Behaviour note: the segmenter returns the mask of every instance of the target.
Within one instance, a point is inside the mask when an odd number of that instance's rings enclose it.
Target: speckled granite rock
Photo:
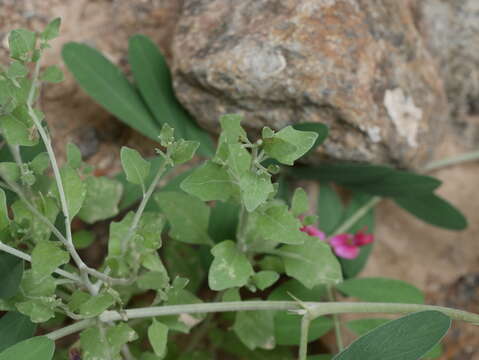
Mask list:
[[[428,158],[443,128],[447,108],[442,82],[415,26],[408,1],[384,0],[248,0],[241,1],[208,0],[185,0],[183,10],[175,35],[173,49],[175,88],[181,101],[206,128],[216,131],[218,116],[226,112],[240,112],[246,115],[248,127],[257,128],[267,125],[277,128],[296,122],[317,121],[328,123],[332,135],[321,151],[328,156],[338,159],[393,163],[408,167],[416,167]]]

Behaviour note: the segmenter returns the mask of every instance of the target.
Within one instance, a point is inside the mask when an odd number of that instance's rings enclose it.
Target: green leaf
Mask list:
[[[272,349],[275,347],[274,326],[274,311],[242,311],[237,312],[235,322],[233,326],[233,330],[244,345],[251,350],[258,348],[267,349]]]
[[[118,206],[122,196],[123,188],[120,182],[114,179],[110,179],[105,177],[88,177],[85,181],[87,191],[84,201],[78,215],[80,219],[90,224],[116,216],[119,212]]]
[[[110,346],[106,338],[106,336],[102,336],[99,328],[95,327],[91,327],[81,332],[80,337],[80,344],[82,351],[82,360],[92,360],[107,359],[111,358]]]
[[[331,235],[334,231],[340,224],[341,219],[343,219],[343,213],[344,211],[341,199],[335,190],[328,184],[321,184],[320,187],[318,203],[319,228],[327,235]]]
[[[38,144],[38,139],[32,137],[30,130],[25,124],[13,115],[8,115],[0,116],[0,125],[2,133],[8,143],[12,145],[31,146]]]
[[[37,155],[34,158],[30,163],[30,167],[36,175],[43,175],[46,170],[50,167],[50,161],[47,153],[46,152],[42,152]]]
[[[0,352],[11,346],[12,346],[19,342],[32,337],[36,330],[36,325],[30,321],[28,317],[17,312],[11,311],[0,318]]]
[[[371,331],[354,342],[346,349],[334,357],[334,360],[382,360],[387,359],[410,360],[416,360],[420,358],[425,354],[439,342],[449,329],[451,321],[447,316],[437,311],[424,311],[405,316],[401,318],[387,323]]]
[[[234,188],[229,176],[225,169],[221,166],[209,161],[200,167],[194,170],[192,174],[189,176],[181,183],[180,188],[191,195],[195,196],[204,201],[216,200],[225,201],[232,195]]]
[[[394,198],[394,202],[402,208],[427,223],[450,230],[464,230],[468,225],[467,220],[461,212],[448,202],[442,198],[434,194],[431,194],[414,197],[400,197]]]
[[[238,204],[230,202],[216,202],[214,207],[211,208],[211,213],[208,230],[210,235],[216,243],[220,242],[227,239],[234,239],[236,235],[236,230],[238,225],[238,221],[240,209],[240,207]]]
[[[90,294],[80,290],[76,290],[72,295],[69,300],[68,305],[69,310],[73,312],[77,312],[80,308],[82,304],[89,300],[92,296]]]
[[[254,273],[253,269],[246,256],[242,252],[238,250],[235,243],[229,240],[226,240],[218,244],[211,249],[214,259],[209,270],[208,282],[209,286],[212,290],[219,291],[234,287],[243,287],[248,281],[249,277],[253,275]]]
[[[280,277],[278,273],[274,271],[261,271],[259,272],[254,274],[252,279],[254,283],[260,290],[264,290],[269,287],[273,285],[279,278]]]
[[[68,165],[74,169],[79,169],[82,165],[82,157],[80,149],[74,144],[72,143],[68,143],[67,146],[67,156],[68,162],[67,160]]]
[[[282,163],[288,165],[293,165],[294,161],[302,156],[311,149],[318,137],[317,132],[295,130],[292,126],[287,126],[278,132],[271,138],[265,140],[264,150],[268,155]]]
[[[41,38],[46,41],[51,40],[59,36],[59,34],[61,23],[61,18],[59,17],[53,20],[47,25],[45,29],[41,34]]]
[[[20,62],[16,61],[15,61],[13,62],[12,62],[7,71],[7,76],[11,78],[25,77],[28,73],[28,69],[25,65]]]
[[[267,299],[274,301],[282,301],[291,300],[293,296],[298,299],[305,301],[317,302],[326,300],[327,296],[327,288],[324,284],[318,285],[310,289],[306,287],[301,283],[294,279],[289,279],[273,290]]]
[[[196,141],[187,141],[180,139],[175,145],[171,155],[171,160],[173,160],[174,164],[177,165],[187,162],[192,159],[194,155],[200,144]]]
[[[177,99],[173,89],[171,75],[167,64],[164,57],[153,42],[147,37],[143,35],[134,35],[129,40],[128,59],[131,66],[133,75],[143,98],[158,123],[162,125],[166,123],[175,128],[178,137],[188,140],[195,140],[200,142],[200,153],[205,156],[211,156],[214,152],[213,144],[210,137],[204,130],[199,128],[193,118],[184,108]]]
[[[211,244],[212,242],[208,234],[208,228],[210,208],[198,199],[183,193],[177,192],[160,192],[154,197],[162,210],[171,226],[170,236],[179,241],[195,244]]]
[[[41,73],[39,77],[40,81],[52,83],[58,83],[63,81],[64,79],[64,75],[60,68],[55,65],[53,65],[48,67]]]
[[[145,188],[145,181],[150,171],[150,163],[141,156],[137,150],[131,149],[127,147],[122,147],[121,152],[121,160],[122,166],[125,172],[127,180],[132,183],[139,185],[141,185],[144,190]]]
[[[115,299],[111,294],[107,293],[101,293],[98,295],[90,298],[80,306],[80,313],[87,317],[93,317],[97,316],[107,309],[115,303]]]
[[[165,268],[163,271],[149,271],[139,276],[137,282],[138,287],[143,290],[150,290],[148,289],[156,290],[160,290],[164,289],[168,286],[169,278]]]
[[[153,119],[136,90],[128,81],[118,68],[108,60],[98,51],[86,45],[72,42],[67,44],[63,47],[62,54],[64,60],[67,66],[83,89],[96,101],[126,124],[148,137],[156,141],[159,134],[159,127],[156,126]]]
[[[153,319],[152,324],[148,328],[148,338],[151,345],[156,355],[162,358],[166,355],[167,349],[168,331],[168,327],[160,322]]]
[[[67,263],[69,260],[69,253],[63,250],[58,246],[60,244],[50,241],[43,241],[38,243],[33,250],[31,260],[33,273],[37,278],[42,278],[51,274],[60,266]]]
[[[277,345],[295,346],[299,345],[300,341],[301,327],[301,316],[296,315],[285,312],[278,312],[275,317],[275,337]],[[333,322],[330,318],[322,316],[311,321],[308,336],[308,342],[315,341],[330,331],[333,327]]]
[[[301,225],[300,221],[289,211],[287,206],[279,203],[265,206],[265,208],[259,208],[254,214],[257,216],[256,225],[258,235],[272,241],[288,244],[300,244],[309,238],[305,233],[300,231]]]
[[[60,300],[56,300],[51,297],[47,298],[37,298],[17,303],[16,302],[16,307],[18,311],[30,317],[31,321],[35,323],[42,323],[47,321],[55,316],[54,310],[59,304]]]
[[[2,230],[6,228],[10,223],[7,206],[6,199],[6,195],[3,189],[0,188],[0,230]]]
[[[22,279],[24,267],[23,260],[4,252],[0,252],[0,299],[8,299],[16,295],[20,285]]]
[[[337,259],[333,254],[329,245],[318,239],[309,237],[303,244],[297,245],[287,245],[280,248],[281,253],[285,266],[286,273],[299,281],[305,286],[310,289],[321,284],[338,284],[342,279],[342,274],[340,265]]]
[[[232,171],[236,178],[241,178],[242,175],[250,170],[251,168],[252,157],[250,153],[244,148],[242,144],[237,143],[228,145],[228,154],[227,163]]]
[[[243,174],[239,182],[239,186],[241,190],[241,195],[242,199],[247,211],[250,212],[254,211],[257,207],[266,202],[269,196],[274,190],[274,188],[271,182],[271,177],[266,174],[258,175],[254,172],[250,171]]]
[[[391,321],[391,319],[375,318],[363,318],[365,319],[360,319],[348,321],[346,325],[351,331],[360,336],[365,334],[373,329],[377,327],[385,324]]]
[[[86,187],[85,183],[81,180],[76,170],[72,169],[70,166],[66,165],[60,171],[62,181],[67,203],[69,215],[70,220],[74,218],[81,208],[86,195]],[[58,198],[59,198],[58,191],[55,183],[54,188]]]
[[[115,354],[119,354],[123,346],[128,343],[138,339],[137,333],[129,326],[125,323],[120,323],[107,329],[106,337],[109,344],[111,353]]]
[[[337,288],[346,295],[360,299],[364,301],[375,302],[386,302],[403,303],[420,304],[424,303],[424,296],[422,292],[414,286],[405,282],[394,279],[375,277],[377,278],[357,278],[347,280],[337,285]]]
[[[12,31],[9,36],[9,41],[10,57],[17,59],[26,59],[26,54],[34,50],[35,44],[35,33],[31,31],[24,29],[18,29]]]
[[[49,339],[44,336],[39,337],[34,337],[23,341],[16,344],[0,353],[0,360],[51,360],[53,357],[55,346],[54,341]]]
[[[243,116],[239,114],[226,114],[221,116],[219,120],[224,138],[225,142],[229,144],[235,144],[239,142],[248,142],[248,138],[245,130],[241,127],[241,123],[243,119]]]
[[[294,216],[298,217],[300,215],[306,213],[309,209],[309,203],[308,196],[304,189],[300,188],[296,188],[292,200],[291,210]]]
[[[20,285],[21,293],[30,298],[49,297],[53,295],[56,287],[55,281],[53,277],[49,276],[43,278],[39,278],[35,276],[32,270],[25,270],[24,274]]]
[[[329,134],[329,128],[325,124],[312,122],[307,122],[303,123],[293,124],[293,128],[297,130],[302,131],[316,132],[318,135],[315,142],[311,148],[312,151],[314,149],[323,143],[325,141]]]
[[[16,182],[20,177],[20,170],[16,163],[12,162],[1,162],[0,165],[0,175],[4,178],[9,182]]]

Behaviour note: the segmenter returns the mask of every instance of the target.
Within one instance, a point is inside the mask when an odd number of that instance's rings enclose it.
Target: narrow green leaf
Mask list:
[[[320,188],[318,203],[318,207],[319,227],[326,235],[330,236],[339,225],[341,220],[343,218],[343,213],[344,211],[342,202],[338,194],[330,184],[324,183],[326,184],[321,183]]]
[[[6,195],[4,190],[0,188],[0,230],[2,230],[6,228],[10,223],[8,212],[6,199]]]
[[[51,360],[53,357],[55,346],[54,341],[51,340],[44,336],[39,337],[35,337],[25,340],[14,345],[8,348],[0,353],[0,360]]]
[[[374,277],[376,278],[357,278],[347,280],[337,285],[337,288],[346,295],[357,298],[363,301],[374,302],[386,302],[403,303],[420,304],[424,303],[424,296],[422,292],[414,286],[405,282],[399,280],[386,278]]]
[[[16,294],[18,290],[22,279],[24,267],[23,260],[16,257],[7,253],[0,252],[0,299],[8,299],[12,297]]]
[[[12,346],[19,342],[27,339],[32,337],[36,330],[36,325],[30,321],[30,319],[26,316],[14,311],[10,311],[0,318],[0,352],[11,346]]]
[[[413,215],[427,223],[450,230],[462,230],[466,228],[468,224],[464,215],[456,208],[444,199],[434,194],[431,194],[414,197],[400,197],[394,198],[395,203]]]
[[[72,73],[80,85],[92,98],[122,121],[144,135],[156,141],[159,134],[159,127],[156,126],[152,117],[135,89],[128,81],[118,68],[108,60],[98,51],[86,45],[72,42],[67,44],[63,47],[62,54],[64,60],[68,68]]]
[[[148,329],[148,338],[151,345],[156,355],[162,358],[166,355],[167,349],[168,331],[168,327],[162,323],[154,319],[152,323]]]
[[[253,269],[246,256],[239,250],[237,248],[235,243],[229,240],[226,240],[218,244],[211,249],[214,259],[209,270],[208,280],[209,286],[212,290],[219,291],[235,287],[243,287],[248,281],[248,280],[254,273]]]
[[[210,209],[206,204],[196,198],[180,192],[160,192],[154,197],[162,210],[171,226],[170,236],[179,241],[195,244],[211,244],[212,242],[208,234],[208,228]]]
[[[286,271],[288,275],[296,279],[309,289],[321,284],[338,284],[342,279],[342,274],[340,265],[337,259],[333,254],[329,245],[318,239],[309,237],[303,244],[297,245],[286,245],[280,248]]]
[[[399,319],[391,321],[371,331],[354,342],[346,349],[334,357],[334,360],[382,360],[387,359],[410,360],[415,360],[419,359],[438,343],[446,333],[450,327],[451,321],[446,315],[436,311],[424,311],[405,316]]]
[[[373,182],[379,180],[395,170],[390,167],[379,165],[348,163],[336,163],[332,164],[323,164],[318,166],[304,167],[296,167],[289,170],[294,177],[327,182],[334,182],[338,184],[361,184]]]
[[[125,172],[127,180],[132,183],[139,185],[141,185],[144,190],[145,188],[145,181],[150,171],[150,163],[141,156],[137,150],[131,149],[127,147],[122,147],[121,152],[121,160],[122,166]]]
[[[52,83],[58,83],[63,81],[64,79],[64,75],[60,68],[55,65],[47,67],[39,76],[40,81],[42,81]]]

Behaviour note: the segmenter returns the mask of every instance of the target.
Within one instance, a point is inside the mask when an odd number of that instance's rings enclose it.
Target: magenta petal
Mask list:
[[[357,246],[351,245],[343,244],[341,245],[333,246],[333,249],[336,255],[340,257],[348,259],[352,259],[356,258],[359,254],[359,249]]]
[[[360,231],[354,235],[354,244],[358,246],[363,246],[373,242],[374,241],[374,237],[373,234],[366,234]]]
[[[308,234],[308,235],[320,238],[321,240],[325,240],[325,234],[317,228],[313,226],[305,226],[300,229],[300,230]]]
[[[352,235],[350,234],[342,233],[344,234],[339,234],[331,237],[329,240],[330,244],[334,247],[337,246],[348,245],[348,243],[350,243],[352,239]]]

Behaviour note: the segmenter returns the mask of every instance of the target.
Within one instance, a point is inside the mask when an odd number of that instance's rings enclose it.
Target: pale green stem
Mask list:
[[[249,214],[246,208],[242,203],[241,206],[238,225],[237,232],[237,245],[238,249],[242,252],[246,252],[247,248],[245,236],[246,234],[246,228]]]
[[[361,207],[351,216],[336,229],[332,235],[332,236],[340,234],[345,233],[364,216],[375,206],[381,201],[381,198],[377,196],[374,196],[366,203]]]
[[[281,311],[291,311],[303,316],[307,311],[313,319],[321,316],[328,315],[350,313],[376,313],[399,314],[407,314],[420,311],[433,310],[441,312],[454,320],[464,321],[479,325],[479,314],[438,306],[430,305],[392,303],[342,302],[305,302],[300,304],[296,301],[242,301],[238,302],[223,302],[164,306],[127,309],[123,310],[121,314],[117,311],[105,311],[99,317],[101,322],[122,321],[129,319],[146,318],[163,316],[184,314],[248,311],[274,310]],[[95,323],[95,319],[87,319],[47,334],[47,337],[55,340],[84,329]],[[305,305],[308,310],[304,309]]]
[[[149,187],[146,193],[143,194],[142,200],[136,212],[133,220],[131,225],[128,230],[127,234],[122,241],[122,253],[125,253],[127,249],[127,245],[130,240],[136,232],[142,215],[150,198],[157,186],[161,178],[166,170],[167,165],[167,161],[165,160],[160,167]]]
[[[311,320],[309,313],[305,313],[302,318],[301,325],[301,335],[300,339],[299,356],[299,360],[307,360],[308,344],[308,337]]]
[[[0,250],[22,259],[26,261],[31,262],[31,256],[21,251],[7,245],[0,241]],[[80,282],[81,284],[81,279],[75,274],[73,274],[64,270],[60,269],[57,268],[54,272],[66,278],[76,282]]]
[[[344,348],[341,330],[341,326],[339,317],[336,313],[332,315],[335,333],[336,341],[338,352],[341,352]],[[331,302],[337,301],[336,300],[333,290],[334,291],[331,286],[327,286],[327,290],[328,300]]]
[[[430,171],[435,170],[439,168],[455,165],[470,161],[479,160],[479,151],[473,151],[475,152],[465,153],[460,155],[447,158],[431,162],[427,164],[422,169],[427,172]]]

